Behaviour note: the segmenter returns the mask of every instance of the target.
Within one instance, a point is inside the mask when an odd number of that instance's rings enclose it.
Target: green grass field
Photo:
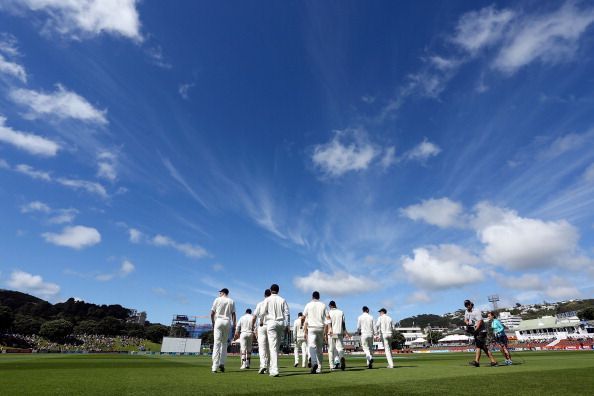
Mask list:
[[[229,357],[225,373],[210,373],[210,357],[107,355],[20,355],[0,354],[0,395],[75,395],[170,394],[175,395],[194,394],[309,394],[313,395],[356,394],[365,395],[384,394],[471,394],[475,393],[501,395],[566,395],[571,394],[594,395],[594,351],[570,352],[527,352],[514,354],[515,366],[486,367],[487,360],[483,359],[484,367],[474,368],[466,365],[473,355],[464,353],[438,354],[420,354],[396,356],[394,369],[385,368],[385,359],[376,357],[373,370],[364,368],[364,357],[347,357],[347,370],[335,372],[326,371],[319,375],[310,375],[307,369],[293,368],[292,356],[281,359],[281,376],[277,378],[257,374],[257,369],[239,370],[239,357]],[[254,359],[251,367],[258,367],[258,360]]]

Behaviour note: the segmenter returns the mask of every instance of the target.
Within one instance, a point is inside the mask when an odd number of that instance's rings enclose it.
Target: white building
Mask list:
[[[394,330],[400,332],[405,338],[405,343],[406,347],[411,345],[411,341],[413,341],[419,338],[424,338],[425,335],[421,327],[395,327]]]
[[[517,315],[513,315],[509,312],[501,312],[498,318],[504,326],[510,329],[514,329],[516,328],[521,324],[522,320],[521,316]]]
[[[590,328],[582,324],[577,316],[563,317],[544,316],[538,319],[524,320],[515,330],[516,337],[519,341],[540,340],[556,339],[579,338],[593,338],[594,334]]]

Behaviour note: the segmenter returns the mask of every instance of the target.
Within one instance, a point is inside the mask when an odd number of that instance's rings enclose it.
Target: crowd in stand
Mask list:
[[[66,339],[64,343],[58,343],[49,341],[37,335],[29,335],[11,334],[8,336],[22,341],[28,345],[32,349],[41,352],[109,352],[125,350],[130,350],[132,346],[135,350],[144,351],[146,340],[141,338],[126,336],[120,336],[114,337],[99,335],[81,335],[71,336]]]

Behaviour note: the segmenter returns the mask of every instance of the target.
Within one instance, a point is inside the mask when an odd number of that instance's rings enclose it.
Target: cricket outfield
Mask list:
[[[512,355],[516,364],[509,366],[488,367],[486,359],[480,368],[470,367],[467,363],[473,355],[465,353],[396,355],[394,369],[387,369],[385,359],[376,356],[373,370],[366,369],[364,357],[347,357],[347,370],[331,372],[326,369],[319,375],[310,375],[308,369],[293,368],[293,357],[283,357],[280,361],[280,378],[257,374],[258,360],[252,359],[252,369],[241,371],[239,357],[229,357],[225,373],[212,374],[210,357],[203,356],[115,355],[101,354],[68,355],[61,354],[0,355],[0,395],[122,395],[163,394],[179,395],[192,394],[288,394],[333,395],[358,394],[362,395],[411,394],[451,394],[538,395],[594,394],[594,351],[565,351],[561,352],[523,352]]]

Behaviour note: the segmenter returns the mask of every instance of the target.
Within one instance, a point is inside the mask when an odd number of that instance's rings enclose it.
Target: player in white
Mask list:
[[[256,320],[258,320],[256,335],[258,343],[258,350],[260,365],[259,374],[264,374],[268,370],[269,362],[269,349],[266,321],[266,316],[263,312],[263,306],[266,300],[271,294],[270,289],[266,289],[264,293],[264,300],[257,304],[252,321],[252,325],[255,325]]]
[[[243,316],[239,320],[236,327],[234,340],[240,339],[240,351],[242,364],[241,365],[241,369],[246,369],[250,368],[254,328],[252,310],[248,308]]]
[[[332,371],[339,366],[341,370],[345,370],[346,364],[344,356],[343,337],[348,335],[346,329],[344,313],[339,309],[337,309],[335,301],[330,301],[328,305],[330,309],[328,313],[327,335],[328,339],[328,351],[330,370]],[[336,362],[336,358],[340,359],[337,366]]]
[[[307,344],[305,338],[304,328],[304,324],[302,320],[303,314],[302,312],[299,312],[298,317],[293,324],[293,336],[295,343],[294,354],[295,360],[294,367],[298,367],[299,363],[299,356],[300,350],[302,355],[302,367],[304,368],[307,363],[308,353]]]
[[[279,348],[283,335],[287,334],[290,326],[290,317],[289,308],[284,298],[278,296],[279,287],[276,283],[270,286],[271,296],[265,299],[263,306],[263,314],[266,315],[266,322],[269,347],[269,357],[270,361],[269,368],[269,375],[272,377],[279,377],[278,358]]]
[[[367,361],[367,367],[371,370],[373,363],[373,353],[372,355],[373,348],[374,328],[374,324],[373,317],[369,313],[369,309],[366,305],[362,307],[363,314],[358,317],[357,330],[361,337],[361,341],[362,347],[365,353]]]
[[[325,328],[328,315],[327,309],[324,303],[319,301],[320,295],[318,291],[314,291],[312,294],[312,301],[308,302],[303,311],[304,320],[306,321],[306,339],[308,344],[309,352],[311,359],[311,374],[316,374],[321,372],[322,367],[323,347],[325,336]]]
[[[383,343],[386,357],[388,364],[387,368],[394,368],[392,354],[391,350],[391,346],[393,334],[393,322],[391,318],[387,315],[387,311],[384,307],[379,310],[380,315],[377,320],[376,325],[376,333],[380,339]]]
[[[227,346],[230,329],[235,326],[236,320],[235,305],[233,300],[228,297],[229,291],[226,287],[219,291],[219,296],[214,301],[211,310],[211,320],[213,328],[214,338],[214,343],[212,357],[212,372],[216,373],[219,368],[221,372],[225,371],[224,365],[226,360],[227,352]]]

